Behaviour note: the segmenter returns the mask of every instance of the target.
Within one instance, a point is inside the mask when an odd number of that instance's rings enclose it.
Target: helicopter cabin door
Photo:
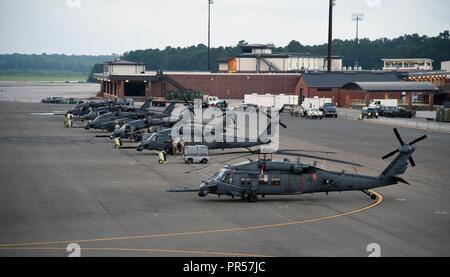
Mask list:
[[[292,174],[290,174],[285,176],[289,179],[285,182],[284,191],[282,191],[286,194],[292,194],[299,193],[301,189],[301,182],[300,175]]]

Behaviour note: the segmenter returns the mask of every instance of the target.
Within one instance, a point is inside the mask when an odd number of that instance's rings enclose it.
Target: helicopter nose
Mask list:
[[[197,194],[201,197],[206,197],[208,195],[209,191],[208,184],[207,185],[204,181],[200,186],[200,192]]]

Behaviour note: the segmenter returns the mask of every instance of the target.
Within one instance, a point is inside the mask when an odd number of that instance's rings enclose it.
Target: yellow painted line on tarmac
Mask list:
[[[77,240],[66,241],[46,242],[27,243],[7,244],[0,245],[0,250],[5,248],[20,247],[59,244],[82,243],[113,241],[134,240],[142,239],[165,238],[170,237],[200,235],[222,233],[228,233],[235,232],[256,230],[274,228],[278,228],[296,225],[326,221],[348,216],[371,209],[381,204],[384,199],[382,195],[375,191],[369,191],[377,196],[377,201],[369,206],[347,212],[329,216],[306,220],[298,221],[292,221],[284,223],[265,225],[258,226],[240,227],[223,229],[209,230],[187,232],[171,233],[167,233],[152,235],[135,236],[102,238],[95,239]]]
[[[102,251],[107,252],[131,252],[154,253],[159,253],[182,254],[197,255],[220,256],[224,256],[231,257],[229,256],[244,257],[271,257],[258,254],[238,253],[219,252],[201,251],[184,250],[166,249],[149,249],[119,248],[86,248],[80,247],[81,252],[85,251],[100,252]],[[26,251],[66,251],[66,248],[52,247],[15,247],[3,248],[2,246],[1,250],[7,250],[11,251],[15,250]]]

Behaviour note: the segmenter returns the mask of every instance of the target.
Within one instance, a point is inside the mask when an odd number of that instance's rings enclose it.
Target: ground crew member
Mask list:
[[[186,145],[183,139],[181,139],[179,145],[180,145],[180,149],[181,155],[183,155],[185,151],[185,145]]]
[[[163,151],[159,151],[158,153],[159,159],[159,163],[161,164],[163,164],[167,163],[167,155],[165,150],[161,150]]]
[[[122,148],[123,144],[122,143],[122,138],[121,140],[120,136],[116,136],[114,139],[114,147],[117,148]]]
[[[175,155],[176,157],[178,150],[178,146],[179,142],[176,140],[175,139],[172,143],[172,151],[173,155]]]
[[[182,150],[182,146],[181,142],[182,141],[178,142],[177,147],[178,152],[179,150],[180,155],[183,155],[184,153]]]
[[[361,121],[363,120],[363,116],[362,113],[358,116],[358,120]]]
[[[119,124],[117,124],[116,123],[115,128],[113,132],[113,137],[115,138],[119,136],[120,136],[120,128],[121,128]]]
[[[68,117],[69,115],[69,123],[68,121],[69,125],[68,123],[69,127],[67,128],[72,128],[73,126],[73,114],[71,113],[69,113]]]
[[[72,128],[73,124],[72,122],[73,120],[73,115],[70,113],[66,113],[65,118],[65,128]]]
[[[68,113],[66,113],[64,119],[64,127],[67,128],[68,128]]]
[[[120,131],[120,125],[116,123],[114,133],[113,132],[114,141],[114,147],[117,148],[122,148],[123,144],[122,139],[121,140],[119,129]]]

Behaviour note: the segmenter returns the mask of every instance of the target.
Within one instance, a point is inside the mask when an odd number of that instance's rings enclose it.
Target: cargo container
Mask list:
[[[266,94],[262,95],[254,93],[255,94],[246,94],[244,100],[244,104],[252,104],[256,105],[260,107],[269,108],[274,108],[280,110],[287,106],[293,106],[298,105],[299,97],[295,95],[286,95],[282,94],[278,95]]]

